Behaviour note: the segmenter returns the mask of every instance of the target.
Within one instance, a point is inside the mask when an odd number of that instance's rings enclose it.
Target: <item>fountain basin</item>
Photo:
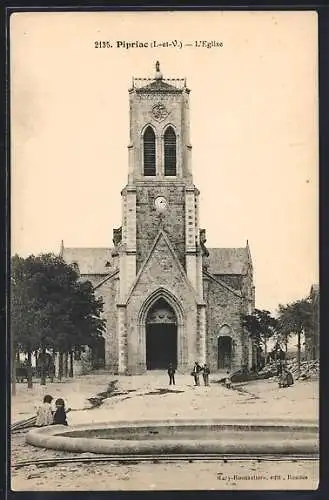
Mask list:
[[[254,420],[189,420],[147,421],[123,421],[92,424],[66,427],[58,425],[35,429],[29,432],[26,437],[26,442],[39,447],[74,452],[89,452],[101,454],[123,455],[154,454],[187,454],[268,455],[276,454],[283,455],[317,455],[319,451],[318,428],[317,423],[310,421],[297,421],[278,420],[274,421]]]

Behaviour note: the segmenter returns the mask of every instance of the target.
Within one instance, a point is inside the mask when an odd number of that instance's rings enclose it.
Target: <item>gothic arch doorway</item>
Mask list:
[[[146,370],[167,369],[170,362],[176,367],[177,365],[177,317],[173,309],[164,298],[159,298],[151,307],[148,312],[146,318]]]
[[[220,371],[222,369],[231,370],[232,364],[233,352],[232,329],[227,325],[225,325],[220,329],[217,341],[218,354],[217,359],[217,367]]]

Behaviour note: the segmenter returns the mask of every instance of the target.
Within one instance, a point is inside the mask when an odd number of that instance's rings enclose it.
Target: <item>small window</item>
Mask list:
[[[164,166],[165,176],[176,176],[176,136],[175,132],[172,127],[168,127],[164,135]]]
[[[144,176],[156,176],[156,152],[155,135],[153,130],[150,126],[145,130],[143,138],[144,158]]]

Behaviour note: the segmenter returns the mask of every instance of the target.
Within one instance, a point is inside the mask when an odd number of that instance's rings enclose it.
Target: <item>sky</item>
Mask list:
[[[59,13],[19,13],[11,16],[10,48],[11,64],[11,253],[23,256],[45,252],[59,252],[62,239],[67,247],[112,247],[112,229],[121,225],[121,190],[127,182],[129,129],[128,92],[133,77],[153,78],[155,63],[159,59],[164,78],[186,78],[190,90],[190,108],[193,174],[195,184],[200,190],[200,226],[207,229],[207,247],[244,247],[248,238],[253,261],[257,307],[275,311],[279,303],[285,304],[308,295],[311,285],[318,282],[318,103],[317,16],[315,12],[265,12]],[[116,42],[139,42],[150,46],[128,48]],[[150,47],[152,40],[158,43],[176,41],[176,46]],[[197,47],[194,41],[211,41],[210,47]],[[112,47],[96,48],[96,41],[107,41]]]

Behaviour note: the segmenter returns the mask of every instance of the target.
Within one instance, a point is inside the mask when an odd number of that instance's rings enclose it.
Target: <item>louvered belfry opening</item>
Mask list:
[[[165,176],[176,176],[176,135],[172,127],[168,127],[164,135],[164,166]]]
[[[148,126],[143,135],[144,157],[144,176],[156,176],[156,149],[155,134],[152,127]]]

